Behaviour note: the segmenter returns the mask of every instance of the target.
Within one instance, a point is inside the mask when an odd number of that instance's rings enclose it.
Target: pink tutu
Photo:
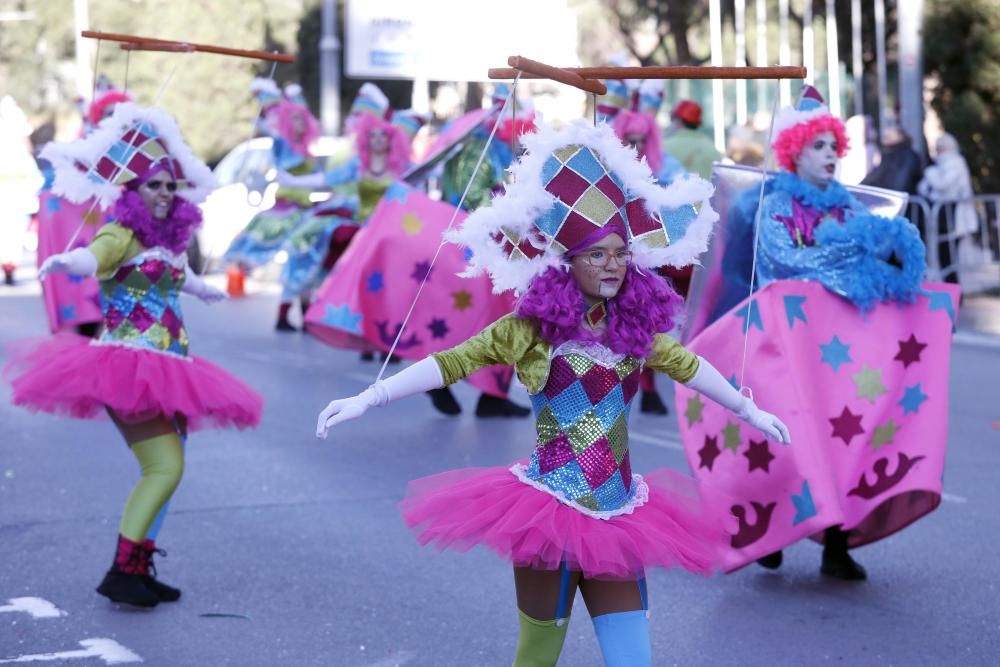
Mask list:
[[[664,468],[643,477],[649,488],[648,500],[632,512],[607,519],[592,518],[520,480],[506,467],[458,469],[412,481],[401,505],[405,521],[416,533],[419,543],[462,552],[482,543],[515,565],[544,569],[558,569],[562,561],[588,578],[617,579],[635,578],[650,567],[680,568],[706,576],[715,570],[726,536],[723,528],[706,522],[701,513],[693,480]]]
[[[258,425],[262,411],[262,398],[257,392],[217,365],[195,356],[185,358],[117,345],[92,345],[89,338],[62,332],[54,336],[15,342],[7,347],[8,363],[4,369],[3,377],[13,385],[13,404],[33,410],[85,419],[106,416],[106,408],[111,408],[124,422],[137,423],[159,416],[184,415],[189,429],[234,426],[241,429]]]

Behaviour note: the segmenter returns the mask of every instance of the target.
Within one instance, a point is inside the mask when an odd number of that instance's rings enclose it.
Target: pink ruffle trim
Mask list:
[[[407,496],[401,503],[403,517],[421,544],[463,552],[477,545],[487,546],[514,565],[557,570],[564,559],[571,569],[582,571],[587,578],[619,579],[634,578],[651,567],[680,568],[706,576],[716,569],[726,538],[723,528],[712,524],[700,512],[694,479],[664,468],[643,477],[649,486],[649,500],[633,512],[604,520],[591,518],[519,480],[507,467],[459,469],[411,481]]]
[[[122,346],[90,344],[90,339],[64,332],[50,337],[25,340],[10,344],[7,349],[8,362],[3,371],[4,379],[11,383],[13,390],[13,403],[31,410],[85,419],[106,417],[106,408],[110,408],[126,422],[137,423],[159,416],[184,415],[191,431],[207,428],[254,427],[259,423],[263,406],[262,397],[254,390],[219,366],[195,356],[184,358]]]

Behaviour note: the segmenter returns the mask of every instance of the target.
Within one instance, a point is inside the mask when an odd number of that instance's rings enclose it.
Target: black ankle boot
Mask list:
[[[824,532],[824,549],[822,555],[821,574],[842,580],[853,581],[865,580],[867,576],[865,569],[851,558],[848,552],[847,533],[836,527],[831,527]]]
[[[669,411],[667,407],[663,402],[656,390],[649,392],[642,392],[640,406],[640,411],[645,414],[667,415]]]
[[[441,387],[443,388],[433,389],[427,392],[430,397],[435,408],[440,412],[447,415],[457,415],[461,413],[461,407],[456,400],[448,387]]]
[[[148,573],[144,570],[145,556],[143,545],[119,535],[119,541],[114,563],[96,590],[100,594],[108,598],[112,601],[146,608],[155,607],[160,601],[157,595],[144,584],[144,575]]]
[[[780,550],[760,558],[756,562],[761,566],[770,570],[776,570],[782,565],[783,559],[783,552]]]
[[[360,356],[360,360],[366,362],[370,362],[374,360],[374,352],[362,352]]]
[[[157,554],[166,557],[166,553],[163,549],[158,549],[152,540],[145,540],[142,544],[144,551],[145,563],[145,567],[147,574],[143,575],[143,582],[147,588],[155,594],[161,602],[173,602],[178,600],[181,596],[181,591],[156,579],[156,568],[153,559],[153,554]]]
[[[478,401],[475,413],[477,417],[524,417],[531,414],[531,409],[516,404],[505,398],[500,398],[484,393],[480,397]]]

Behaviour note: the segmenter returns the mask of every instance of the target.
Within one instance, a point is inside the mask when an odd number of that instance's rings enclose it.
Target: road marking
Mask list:
[[[408,663],[416,657],[416,653],[408,651],[402,651],[394,656],[389,657],[370,664],[368,667],[400,667]]]
[[[657,436],[653,436],[633,431],[629,433],[629,438],[637,441],[672,450],[683,451],[683,446],[679,438],[679,434],[672,432],[666,432]]]
[[[33,597],[20,597],[6,600],[8,604],[4,606],[0,606],[0,613],[5,612],[9,613],[22,612],[27,613],[34,618],[55,618],[66,616],[66,612],[59,609],[53,604],[41,598]]]
[[[5,659],[0,659],[0,664],[36,662],[83,658],[98,658],[108,665],[143,662],[138,655],[111,639],[103,638],[89,638],[78,642],[85,649],[51,653],[24,655],[15,658]]]
[[[962,496],[946,493],[942,493],[941,496],[942,500],[958,504],[964,504],[968,502],[968,498]]]

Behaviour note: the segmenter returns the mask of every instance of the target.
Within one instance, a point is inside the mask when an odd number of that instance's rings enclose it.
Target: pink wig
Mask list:
[[[629,267],[619,293],[608,301],[608,324],[602,340],[582,325],[586,302],[570,270],[563,267],[550,267],[547,271],[535,278],[516,304],[515,314],[536,324],[543,339],[554,347],[571,340],[579,340],[600,342],[615,352],[645,358],[651,350],[655,334],[668,332],[675,326],[676,316],[683,306],[683,299],[677,295],[666,280],[652,271],[640,271],[634,267]]]
[[[305,156],[310,155],[308,149],[310,145],[320,134],[320,126],[308,108],[300,104],[288,101],[283,101],[272,106],[267,112],[267,119],[272,125],[279,136],[287,142],[297,154]],[[304,128],[303,134],[296,139],[293,124],[295,116],[301,116]]]
[[[398,176],[409,166],[411,158],[411,142],[403,131],[389,122],[366,112],[356,123],[356,138],[355,143],[363,172],[367,172],[369,168],[371,159],[369,144],[369,138],[372,131],[376,129],[382,130],[386,135],[389,141],[389,151],[387,159],[387,165],[390,172]]]
[[[662,163],[662,155],[659,129],[654,116],[650,114],[636,111],[622,110],[615,117],[613,121],[613,128],[616,135],[622,142],[626,144],[626,137],[631,134],[641,134],[645,140],[642,152],[638,153],[640,158],[645,157],[648,165],[654,176],[658,173]]]
[[[781,132],[772,144],[778,165],[793,174],[796,170],[796,161],[799,155],[808,143],[812,141],[817,134],[829,131],[834,133],[837,146],[837,158],[843,157],[847,152],[849,144],[844,125],[840,119],[830,115],[823,115],[793,126]]]
[[[112,89],[102,94],[91,104],[87,113],[87,120],[92,125],[97,125],[104,117],[107,110],[112,106],[119,103],[132,101],[131,96],[124,92],[119,90]]]

